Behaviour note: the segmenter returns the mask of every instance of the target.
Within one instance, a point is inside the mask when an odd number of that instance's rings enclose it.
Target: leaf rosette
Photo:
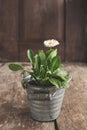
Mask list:
[[[59,42],[55,40],[51,39],[53,40],[50,40],[44,41],[44,45],[47,47],[50,47],[50,49],[46,51],[40,50],[39,50],[37,54],[33,54],[35,53],[31,50],[29,48],[27,51],[27,56],[32,67],[31,70],[26,69],[22,66],[18,64],[9,64],[9,68],[14,71],[18,71],[18,70],[22,71],[26,73],[27,71],[27,76],[25,76],[25,79],[24,77],[22,83],[25,89],[26,85],[27,80],[30,84],[34,84],[38,86],[53,86],[59,88],[67,88],[69,85],[69,81],[68,83],[69,77],[69,73],[65,71],[64,71],[60,68],[62,67],[60,55],[59,57],[58,54],[57,49],[51,48],[57,45],[59,45]]]

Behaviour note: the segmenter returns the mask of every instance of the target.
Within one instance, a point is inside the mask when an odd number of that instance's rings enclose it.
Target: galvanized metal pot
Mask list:
[[[43,86],[43,87],[41,86],[37,87],[39,86],[30,85],[28,82],[27,86],[26,91],[27,89],[27,94],[29,101],[29,105],[31,113],[33,119],[40,121],[50,121],[54,120],[59,116],[60,112],[63,99],[65,90],[64,88],[58,89],[53,86],[47,87]]]

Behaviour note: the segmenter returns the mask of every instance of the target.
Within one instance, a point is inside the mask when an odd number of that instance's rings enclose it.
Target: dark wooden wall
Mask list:
[[[66,50],[65,48],[66,54],[65,52],[66,56],[66,60],[71,61],[87,61],[87,1],[85,0],[68,0],[68,2],[66,4],[66,30],[65,28],[66,32]]]
[[[64,10],[63,6],[64,6],[63,0],[59,1],[61,0],[43,0],[21,0],[20,3],[20,13],[18,14],[22,14],[18,17],[20,17],[20,24],[19,22],[20,30],[19,34],[20,52],[20,60],[21,60],[25,59],[26,53],[27,48],[33,49],[36,53],[39,48],[41,49],[44,49],[43,42],[45,39],[54,38],[55,38],[64,43],[64,30],[63,32],[64,26]],[[62,59],[64,56],[64,45],[62,45],[60,47]],[[22,55],[23,53],[23,57]]]
[[[0,0],[0,61],[6,61],[13,60],[17,60],[18,54],[18,41],[17,43],[18,35],[18,0]]]
[[[59,51],[59,55],[60,55],[63,61],[87,61],[87,32],[87,13],[86,4],[87,4],[86,0],[42,0],[0,0],[0,61],[27,61],[26,55],[26,51],[28,48],[32,49],[36,52],[40,49],[44,49],[45,51],[45,47],[43,45],[43,41],[47,39],[52,39],[52,38],[56,39],[61,43],[59,47],[58,46]]]

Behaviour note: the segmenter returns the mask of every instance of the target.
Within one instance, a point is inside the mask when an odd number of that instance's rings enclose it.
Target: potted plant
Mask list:
[[[60,112],[63,99],[64,95],[65,89],[69,87],[69,82],[70,80],[69,73],[63,70],[62,71],[62,66],[60,57],[58,56],[57,49],[52,48],[55,47],[55,46],[60,44],[59,43],[57,40],[51,39],[53,40],[48,40],[44,41],[44,45],[49,48],[47,51],[39,50],[37,54],[35,56],[34,53],[32,50],[28,49],[27,54],[27,55],[32,67],[30,70],[25,68],[22,66],[18,64],[9,64],[9,68],[14,71],[18,71],[21,70],[23,79],[22,80],[22,84],[27,93],[29,101],[29,105],[31,113],[33,119],[40,121],[49,121],[54,120],[58,117]]]

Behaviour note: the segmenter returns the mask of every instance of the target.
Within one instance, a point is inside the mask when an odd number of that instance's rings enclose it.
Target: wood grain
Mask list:
[[[87,62],[87,9],[86,4],[87,6],[87,1],[77,0],[76,1],[72,0],[42,0],[44,1],[38,0],[0,0],[0,61],[27,61],[25,57],[27,48],[32,48],[35,52],[35,53],[40,49],[44,47],[41,45],[44,40],[51,39],[53,38],[58,40],[61,44],[59,48],[59,54],[62,58],[63,61],[70,61]]]
[[[65,29],[66,35],[66,47],[65,51],[66,51],[65,53],[66,61],[87,61],[87,38],[86,40],[87,35],[86,31],[84,30],[86,30],[87,20],[86,22],[87,16],[87,9],[86,4],[87,6],[87,1],[77,0],[76,1],[70,0],[66,0],[66,25]]]
[[[48,0],[49,1],[45,0],[43,1],[39,0],[35,1],[36,0],[31,1],[33,0],[22,0],[21,4],[23,5],[23,10],[22,8],[23,15],[21,15],[22,19],[23,19],[21,26],[20,35],[21,33],[21,39],[19,40],[25,41],[29,41],[31,39],[42,39],[55,38],[61,41],[63,41],[63,37],[64,33],[63,32],[64,26],[64,22],[63,18],[64,14],[63,4],[63,0],[56,0],[52,1]]]
[[[9,0],[2,1],[4,0],[0,0],[0,41],[13,41],[17,40],[18,35],[17,37],[18,27],[18,0],[14,0],[16,1],[12,0],[7,1]]]
[[[9,70],[8,68],[8,64],[3,64],[5,65],[0,64],[0,130],[31,130],[55,130],[54,122],[40,122],[33,120],[32,120],[29,109],[28,102],[25,90],[22,87],[21,83],[20,72],[19,73],[15,73]]]
[[[13,61],[11,60],[15,61],[18,60],[18,45],[17,41],[18,37],[18,0],[8,0],[10,1],[6,0],[0,0],[0,61],[4,62],[9,61]]]
[[[70,64],[64,68],[70,72],[70,73],[72,77],[72,81],[69,89],[66,90],[65,96],[62,108],[60,115],[60,116],[57,120],[57,121],[59,124],[59,130],[86,130],[87,128],[87,88],[86,90],[87,82],[87,64]]]
[[[27,97],[26,92],[22,87],[21,84],[21,72],[14,73],[8,69],[8,64],[10,63],[2,64],[4,63],[0,63],[0,130],[11,130],[9,129],[16,130],[54,130],[54,129],[58,130],[58,124],[59,126],[59,130],[86,130],[87,128],[87,88],[86,90],[87,82],[87,64],[80,63],[78,64],[65,64],[64,69],[69,71],[72,77],[72,82],[71,80],[70,88],[66,90],[61,112],[59,117],[55,122],[38,122],[34,120],[32,120],[29,109]],[[26,67],[30,67],[25,65],[30,65],[27,63],[22,63],[24,62],[20,63]]]
[[[18,46],[16,41],[1,41],[0,44],[0,61],[4,62],[11,61],[18,61],[18,56],[19,58],[18,53]]]

